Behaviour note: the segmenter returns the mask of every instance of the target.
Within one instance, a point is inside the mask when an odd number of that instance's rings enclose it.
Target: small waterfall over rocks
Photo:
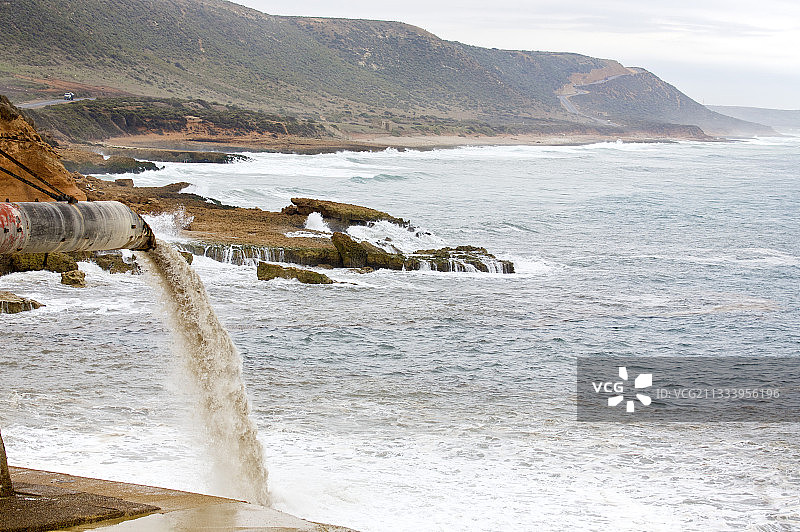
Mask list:
[[[322,264],[338,265],[339,259],[336,250],[271,247],[242,244],[231,244],[192,242],[176,242],[175,246],[180,250],[200,256],[204,256],[223,263],[239,265],[257,265],[260,261],[293,263],[309,266],[316,266]],[[458,248],[446,248],[421,251],[405,255],[418,260],[410,261],[407,269],[416,269],[424,271],[455,272],[473,273],[477,272],[505,274],[515,273],[512,261],[498,259],[481,248],[463,246]]]
[[[204,421],[208,451],[213,463],[214,478],[230,496],[265,505],[269,505],[268,476],[262,447],[257,438],[257,428],[250,416],[250,409],[242,376],[242,360],[229,334],[219,321],[210,303],[203,283],[179,252],[169,244],[159,240],[155,248],[145,254],[149,261],[148,269],[158,281],[164,293],[164,302],[174,337],[176,354],[181,358],[194,385],[199,402],[199,413]]]
[[[511,261],[499,259],[487,252],[485,248],[481,248],[470,246],[460,246],[455,248],[444,248],[418,251],[410,256],[416,259],[419,265],[417,269],[425,271],[454,272],[474,273],[481,272],[488,273],[507,274],[514,273],[514,265]]]
[[[207,257],[222,263],[238,265],[254,265],[261,261],[274,262],[285,262],[284,249],[271,247],[242,244],[227,244],[192,242],[176,242],[175,245],[179,250],[191,253],[195,255]]]

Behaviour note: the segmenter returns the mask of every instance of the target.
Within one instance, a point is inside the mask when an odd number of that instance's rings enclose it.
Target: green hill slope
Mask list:
[[[695,110],[682,107],[669,98],[644,102],[630,116],[613,94],[585,105],[592,113],[573,114],[563,107],[555,93],[575,76],[618,67],[616,62],[573,54],[485,49],[442,40],[419,28],[396,22],[270,16],[223,0],[81,0],[18,0],[0,3],[0,91],[19,103],[73,89],[81,95],[133,95],[211,100],[264,111],[345,122],[354,117],[364,120],[396,116],[424,121],[426,117],[481,121],[492,124],[531,123],[533,128],[544,121],[596,125],[596,120],[581,115],[613,111],[617,123],[659,121],[688,125]],[[643,97],[634,86],[623,99]],[[654,76],[651,83],[667,85]]]
[[[592,115],[630,123],[638,120],[697,125],[709,134],[726,134],[755,135],[772,133],[771,128],[714,112],[688,97],[673,86],[664,82],[648,71],[636,68],[633,73],[615,78],[603,83],[582,86],[581,89],[587,93],[572,96],[572,101],[583,111]]]

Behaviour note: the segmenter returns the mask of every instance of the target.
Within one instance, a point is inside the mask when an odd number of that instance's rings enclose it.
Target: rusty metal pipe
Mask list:
[[[19,253],[36,253],[80,251],[95,251],[121,249],[147,250],[155,247],[155,238],[151,229],[141,217],[124,204],[114,201],[97,201],[72,203],[54,202],[34,202],[0,203],[0,254]]]

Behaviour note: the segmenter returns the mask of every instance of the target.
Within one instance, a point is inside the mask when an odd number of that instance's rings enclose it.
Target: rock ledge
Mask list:
[[[10,292],[4,291],[0,291],[0,313],[8,313],[10,314],[37,309],[43,306],[42,304],[34,300],[18,296]]]

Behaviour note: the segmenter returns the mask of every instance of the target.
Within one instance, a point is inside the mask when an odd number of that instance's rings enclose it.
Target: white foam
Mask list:
[[[294,231],[285,233],[285,236],[292,238],[329,238],[329,234],[307,231]]]
[[[418,250],[440,248],[448,245],[445,241],[430,232],[420,229],[412,230],[384,220],[365,226],[351,226],[347,229],[347,233],[354,238],[361,241],[367,241],[391,253],[399,252],[408,254]]]
[[[541,275],[549,273],[555,268],[555,265],[550,262],[537,258],[533,258],[525,256],[513,255],[500,255],[501,260],[510,260],[514,265],[514,269],[515,273],[520,274]]]
[[[313,231],[317,231],[325,233],[333,233],[328,225],[324,220],[321,214],[317,212],[313,212],[309,214],[307,219],[305,223],[305,228]]]
[[[186,240],[180,235],[181,231],[188,228],[193,220],[193,216],[189,215],[182,208],[168,213],[164,213],[157,215],[142,215],[143,219],[146,221],[158,238],[168,241],[177,241]]]
[[[757,146],[796,147],[800,141],[800,136],[787,135],[780,137],[757,137],[745,139],[741,141],[747,144]]]

